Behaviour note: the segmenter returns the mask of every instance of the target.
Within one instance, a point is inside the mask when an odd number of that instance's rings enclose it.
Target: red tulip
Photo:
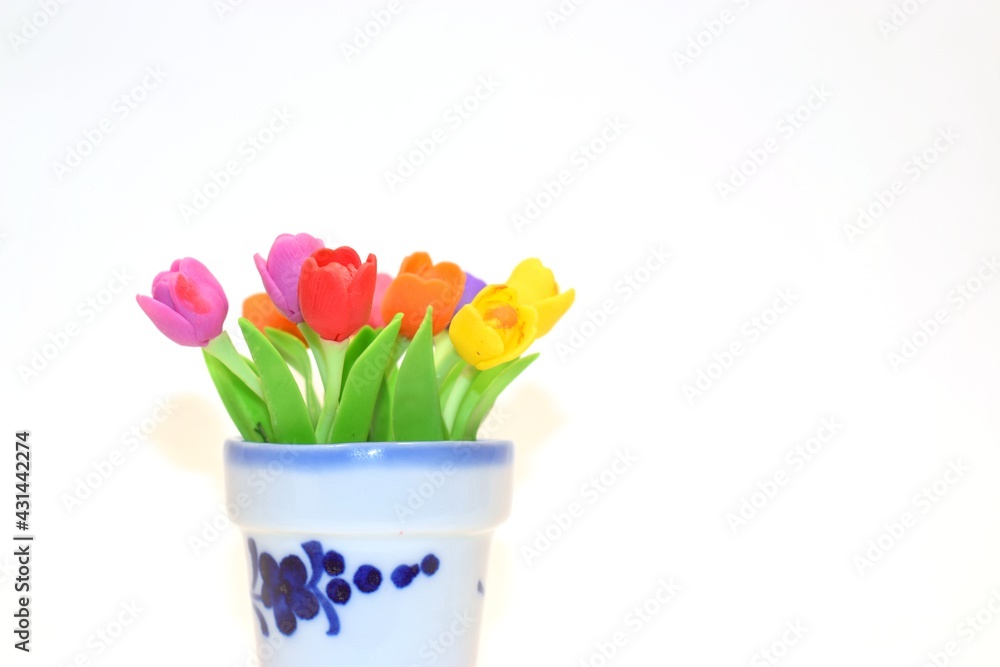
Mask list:
[[[334,249],[323,248],[313,253],[303,264],[298,286],[298,294],[303,318],[324,340],[344,341],[369,321],[377,275],[376,257],[371,253],[363,264],[355,250],[347,246]]]

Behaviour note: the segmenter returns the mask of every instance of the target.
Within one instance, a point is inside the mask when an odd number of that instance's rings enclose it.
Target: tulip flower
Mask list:
[[[263,332],[265,328],[269,327],[281,330],[295,336],[305,344],[305,339],[298,327],[278,310],[269,296],[265,293],[258,293],[247,298],[243,303],[242,316],[252,322],[256,328]]]
[[[377,268],[375,255],[370,254],[364,264],[354,249],[345,246],[333,250],[325,248],[318,250],[304,261],[299,281],[298,296],[304,320],[321,338],[332,341],[344,341],[368,322],[375,290]]]
[[[203,264],[192,258],[183,258],[173,262],[169,271],[161,272],[153,279],[152,296],[136,295],[138,304],[159,330],[171,340],[181,345],[196,347],[204,347],[222,333],[223,324],[228,311],[228,302],[220,283]]]
[[[554,325],[565,313],[574,302],[575,294],[573,289],[560,293],[552,271],[544,266],[538,258],[531,258],[523,261],[516,266],[506,284],[516,291],[520,303],[528,305],[538,312],[537,336],[540,337],[548,333]]]
[[[455,313],[466,304],[470,303],[486,285],[485,281],[478,278],[467,272],[464,277],[466,277],[464,290],[454,311]]]
[[[392,275],[385,273],[378,273],[376,277],[376,282],[371,311],[368,323],[371,327],[376,329],[383,328],[386,324],[381,312],[382,302],[386,291],[393,280]]]
[[[296,235],[281,234],[274,240],[266,261],[258,254],[254,255],[255,262],[262,279],[266,291],[277,308],[283,315],[296,324],[303,321],[299,298],[299,283],[303,264],[307,258],[323,247],[323,242],[308,234],[302,233]]]
[[[161,332],[173,341],[185,346],[200,347],[218,359],[259,396],[263,395],[259,379],[239,354],[228,335],[223,330],[223,324],[228,311],[228,301],[220,284],[205,266],[193,258],[183,258],[173,262],[169,271],[159,273],[153,280],[152,298],[137,294],[138,304]]]
[[[535,309],[520,302],[517,292],[506,285],[488,285],[468,304],[462,307],[452,320],[449,332],[451,341],[459,355],[469,364],[482,371],[519,357],[535,339],[537,335],[538,314]]]
[[[465,274],[456,264],[449,262],[433,264],[427,252],[417,252],[404,259],[399,273],[385,292],[381,307],[383,320],[389,322],[398,312],[403,314],[401,334],[411,340],[425,317],[428,306],[433,308],[432,330],[435,335],[443,330],[451,320],[464,289],[466,278]]]

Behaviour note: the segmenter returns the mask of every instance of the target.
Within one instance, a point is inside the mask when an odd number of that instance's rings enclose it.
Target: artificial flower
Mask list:
[[[136,295],[138,304],[159,330],[171,340],[184,346],[203,347],[222,333],[223,324],[228,311],[228,301],[219,282],[203,264],[192,258],[183,258],[173,262],[169,271],[159,273],[154,279],[152,285],[152,296]]]
[[[552,271],[544,266],[538,258],[528,258],[516,266],[506,284],[517,292],[518,299],[522,304],[531,305],[538,313],[537,337],[540,337],[548,333],[554,325],[565,313],[573,303],[576,292],[572,289],[560,293]]]
[[[538,314],[535,309],[520,302],[518,292],[506,285],[489,285],[478,293],[471,303],[462,307],[454,317],[449,329],[450,338],[458,354],[469,364],[482,371],[519,357],[537,337]]]
[[[298,294],[302,316],[307,324],[324,339],[338,342],[346,339],[368,322],[375,289],[377,268],[376,257],[371,253],[363,264],[355,250],[345,246],[333,250],[325,248],[318,250],[304,261],[299,281]]]
[[[243,302],[242,315],[252,323],[258,329],[263,332],[266,326],[284,331],[295,336],[305,343],[305,338],[296,325],[277,309],[270,297],[265,293],[258,293],[249,297]]]
[[[454,314],[456,305],[461,297],[465,286],[465,274],[456,264],[449,262],[432,263],[430,256],[425,252],[418,252],[404,258],[399,273],[385,292],[381,307],[383,320],[388,323],[398,312],[403,314],[401,334],[411,340],[425,317],[428,306],[433,308],[432,328],[435,335],[446,327]]]
[[[385,273],[378,273],[376,277],[376,282],[370,317],[368,323],[372,328],[377,329],[384,327],[386,322],[382,317],[381,307],[385,292],[393,281],[393,277],[389,274]]]
[[[457,305],[454,311],[456,314],[460,308],[469,303],[475,298],[482,289],[486,287],[486,282],[467,272],[465,274],[465,287]]]
[[[262,279],[266,291],[275,305],[288,319],[297,324],[303,321],[299,300],[299,281],[304,261],[323,246],[323,242],[306,233],[294,234],[281,234],[275,240],[269,252],[266,261],[259,253],[254,256],[255,262]]]

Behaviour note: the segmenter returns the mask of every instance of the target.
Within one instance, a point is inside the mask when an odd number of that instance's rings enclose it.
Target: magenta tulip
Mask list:
[[[306,233],[294,234],[282,234],[277,237],[272,245],[266,261],[257,253],[254,258],[266,291],[275,305],[288,319],[297,324],[303,322],[298,293],[298,288],[302,267],[306,259],[318,250],[324,247],[323,242]]]
[[[205,266],[193,258],[183,258],[173,262],[169,271],[159,273],[154,279],[152,285],[152,296],[136,295],[138,304],[161,332],[176,343],[187,346],[203,347],[222,333],[223,324],[228,311],[228,301],[220,284]]]

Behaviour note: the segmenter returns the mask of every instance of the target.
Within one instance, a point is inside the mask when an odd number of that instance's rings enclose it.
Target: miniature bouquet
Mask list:
[[[396,277],[378,272],[375,254],[363,261],[352,247],[330,249],[308,234],[282,234],[275,240],[266,259],[259,254],[254,257],[265,291],[245,299],[239,325],[251,357],[242,356],[223,327],[229,303],[220,283],[204,265],[192,258],[179,259],[153,279],[151,296],[137,295],[138,304],[161,332],[177,344],[202,348],[208,371],[230,417],[245,441],[293,444],[475,440],[479,427],[502,391],[539,355],[524,355],[535,339],[548,333],[574,301],[574,290],[560,291],[551,271],[533,257],[518,264],[504,284],[487,284],[450,262],[433,263],[427,252],[417,252],[405,258]]]

